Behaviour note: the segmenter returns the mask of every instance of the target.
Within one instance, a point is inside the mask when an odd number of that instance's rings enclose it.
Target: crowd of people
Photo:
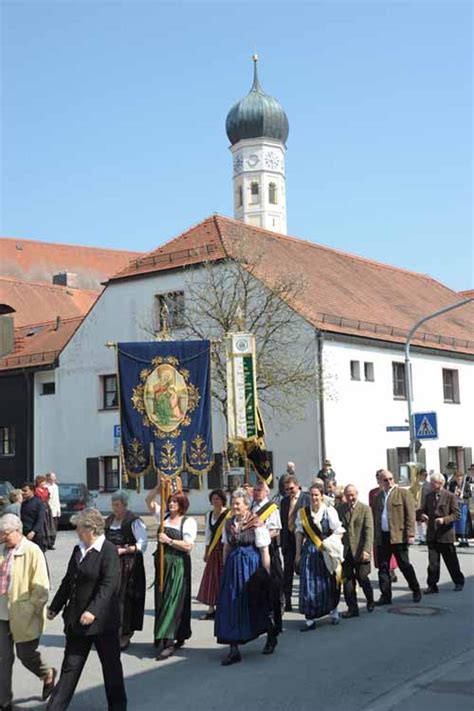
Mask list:
[[[278,493],[272,498],[264,480],[232,491],[230,501],[222,489],[214,489],[209,496],[211,508],[206,516],[204,570],[196,599],[207,607],[200,620],[213,620],[216,642],[229,648],[221,663],[226,667],[241,661],[241,645],[265,635],[262,653],[271,656],[277,648],[284,613],[293,611],[294,575],[299,576],[298,611],[304,617],[301,632],[315,631],[319,619],[328,616],[332,625],[339,625],[341,593],[348,608],[340,615],[346,619],[360,616],[357,594],[357,584],[364,594],[367,612],[392,603],[392,583],[398,569],[405,578],[415,604],[420,602],[423,593],[409,555],[409,546],[417,539],[428,546],[427,586],[424,594],[439,594],[440,560],[444,561],[457,592],[463,590],[464,580],[454,543],[457,535],[463,546],[470,534],[470,514],[460,512],[470,493],[470,480],[455,473],[448,482],[443,474],[421,472],[410,490],[397,485],[391,472],[383,468],[376,472],[377,486],[369,494],[369,505],[362,502],[355,484],[339,487],[329,460],[305,492],[299,484],[293,462],[279,481]],[[127,493],[118,491],[111,496],[111,514],[105,518],[94,508],[82,510],[74,519],[79,541],[73,550],[63,580],[49,605],[49,576],[44,552],[54,546],[60,509],[55,508],[55,475],[48,475],[12,493],[11,503],[0,520],[0,711],[12,710],[12,670],[15,650],[20,663],[42,680],[42,695],[50,711],[67,710],[92,646],[96,648],[102,668],[109,711],[125,711],[127,703],[121,656],[136,631],[143,628],[146,584],[143,555],[149,542],[144,520],[129,510]],[[163,502],[159,501],[159,485],[146,495],[146,506],[158,523],[154,576],[155,607],[154,638],[157,662],[169,659],[191,636],[191,553],[199,531],[195,518],[188,515],[189,501],[184,492],[174,492]],[[37,650],[46,619],[53,620],[62,611],[66,642],[60,675]],[[376,601],[370,575],[372,559],[377,568],[380,596]]]

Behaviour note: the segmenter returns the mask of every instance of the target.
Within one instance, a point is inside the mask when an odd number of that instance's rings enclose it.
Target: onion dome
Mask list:
[[[231,108],[226,119],[226,133],[232,145],[234,145],[243,139],[257,138],[262,137],[278,140],[285,144],[288,138],[289,128],[288,118],[278,101],[264,92],[258,78],[257,67],[258,55],[253,55],[254,75],[253,84],[249,93]]]

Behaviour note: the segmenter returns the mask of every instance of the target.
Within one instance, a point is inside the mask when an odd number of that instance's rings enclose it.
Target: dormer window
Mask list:
[[[269,203],[272,204],[277,204],[277,187],[276,183],[272,182],[270,182],[268,187],[268,191]]]

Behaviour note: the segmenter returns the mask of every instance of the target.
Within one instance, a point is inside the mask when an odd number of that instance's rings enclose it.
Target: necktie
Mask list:
[[[294,515],[296,503],[296,498],[292,497],[289,508],[288,519],[288,530],[292,532],[294,532],[295,528],[295,517]]]

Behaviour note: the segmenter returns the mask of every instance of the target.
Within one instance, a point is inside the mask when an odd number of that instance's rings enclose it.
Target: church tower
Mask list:
[[[250,92],[230,109],[226,121],[226,132],[231,144],[230,149],[233,156],[234,218],[244,222],[283,234],[287,233],[285,174],[285,155],[289,126],[287,116],[278,101],[264,92],[259,81],[257,69],[258,56],[254,54],[254,79]]]

